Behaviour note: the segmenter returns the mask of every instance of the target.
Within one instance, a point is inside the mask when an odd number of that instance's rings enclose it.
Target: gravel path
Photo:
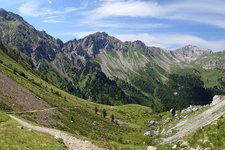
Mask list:
[[[223,100],[217,104],[211,107],[205,111],[199,114],[186,119],[180,122],[174,127],[172,129],[179,131],[170,137],[162,139],[162,144],[168,143],[179,139],[184,136],[194,132],[200,128],[205,126],[211,123],[216,120],[220,117],[225,114],[225,101],[224,99],[225,97],[222,97]]]
[[[103,149],[98,147],[94,145],[90,142],[88,141],[84,141],[76,138],[67,134],[66,133],[56,129],[54,129],[43,127],[32,125],[14,116],[10,115],[9,115],[10,117],[19,123],[23,126],[39,132],[47,133],[54,136],[56,138],[62,138],[64,142],[68,149],[69,150],[105,150]]]
[[[41,109],[37,110],[25,111],[18,111],[6,112],[9,114],[17,114],[30,113],[42,112],[46,111],[55,110],[57,109],[57,107],[53,107],[51,108]]]

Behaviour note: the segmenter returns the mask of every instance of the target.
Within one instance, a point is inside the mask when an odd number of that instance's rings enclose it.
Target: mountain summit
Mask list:
[[[207,56],[213,54],[212,50],[208,49],[199,48],[199,47],[191,45],[187,45],[181,48],[177,49],[171,53],[175,56],[175,57],[183,61],[187,61],[189,62],[195,60],[201,56]]]
[[[0,37],[2,41],[11,47],[17,49],[22,52],[28,55],[32,60],[35,66],[37,66],[40,59],[44,58],[45,59],[49,61],[50,61],[54,60],[57,52],[61,50],[63,43],[61,40],[56,39],[49,35],[44,31],[40,31],[36,30],[33,26],[28,23],[21,17],[11,12],[8,12],[3,9],[0,9],[0,24],[1,22],[0,31]]]

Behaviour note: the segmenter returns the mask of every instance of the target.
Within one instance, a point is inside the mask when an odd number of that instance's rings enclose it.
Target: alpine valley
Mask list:
[[[128,41],[124,42],[104,32],[93,33],[81,39],[74,39],[64,43],[60,39],[56,39],[44,31],[38,31],[21,17],[4,9],[0,9],[0,111],[0,137],[0,148],[6,149],[10,142],[15,141],[14,145],[21,147],[16,140],[1,140],[11,138],[9,134],[18,123],[7,115],[6,113],[31,121],[36,125],[40,125],[64,131],[80,139],[92,141],[95,145],[107,149],[146,149],[150,145],[156,146],[160,143],[159,149],[170,149],[176,144],[164,145],[160,141],[162,135],[148,136],[143,135],[149,125],[156,124],[160,132],[175,124],[183,117],[177,119],[168,111],[177,110],[177,115],[191,106],[191,115],[198,115],[206,110],[211,109],[209,105],[215,95],[225,95],[225,51],[213,52],[209,49],[204,49],[191,45],[187,45],[181,48],[171,51],[152,46],[146,46],[142,41]],[[26,138],[45,138],[49,140],[45,146],[41,140],[37,145],[25,142],[22,148],[35,149],[74,149],[66,144],[66,140],[62,137],[63,141],[56,140],[45,133],[34,131],[29,132],[22,129],[18,132]],[[208,134],[208,145],[200,145],[204,147],[215,148],[225,144],[217,145],[212,142]],[[196,135],[188,135],[185,140],[191,144],[191,137]],[[224,119],[220,119],[221,126],[225,126]],[[167,126],[165,122],[169,119],[171,124]],[[195,148],[201,144],[195,142]],[[6,123],[8,132],[1,132],[6,129]],[[194,108],[200,110],[195,113]],[[210,124],[208,128],[214,128]]]

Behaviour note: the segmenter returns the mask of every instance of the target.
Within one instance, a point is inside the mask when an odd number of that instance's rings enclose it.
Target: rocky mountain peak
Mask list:
[[[20,21],[24,21],[25,22],[22,17],[18,15],[11,12],[9,12],[5,10],[2,8],[0,8],[0,21],[16,21],[16,20]]]
[[[203,56],[207,56],[212,54],[213,53],[212,50],[208,49],[200,48],[196,46],[192,45],[187,45],[183,47],[175,50],[173,51],[172,52],[173,55],[179,59],[185,61],[191,61],[195,60],[200,57]]]
[[[138,40],[134,41],[130,42],[132,41],[126,41],[125,44],[132,47],[136,47],[144,49],[146,48],[146,46],[142,41]]]
[[[0,31],[0,37],[3,43],[6,43],[13,48],[23,52],[24,53],[31,57],[33,63],[37,66],[40,59],[44,58],[49,61],[53,61],[55,58],[56,53],[60,51],[63,45],[62,41],[56,39],[49,35],[45,32],[43,31],[37,31],[33,26],[26,22],[23,18],[18,15],[11,12],[9,12],[3,9],[0,9],[0,24],[1,22]]]
[[[99,54],[102,50],[109,51],[115,51],[124,49],[124,47],[123,42],[111,36],[104,32],[96,32],[96,33],[88,35],[82,39],[67,42],[64,47],[64,50],[68,50],[69,47],[69,51],[80,51],[81,49],[85,52],[90,56],[95,56]],[[68,47],[68,48],[65,47],[69,46]]]
[[[107,33],[103,32],[97,32],[92,34],[89,36],[98,37],[100,38],[101,36],[103,38],[104,37],[108,37],[109,35]]]
[[[0,8],[0,14],[7,13],[7,11],[2,8]]]

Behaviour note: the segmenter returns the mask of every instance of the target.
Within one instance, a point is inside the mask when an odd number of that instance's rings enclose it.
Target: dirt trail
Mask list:
[[[225,114],[225,97],[221,97],[221,102],[220,102],[215,105],[210,107],[210,108],[203,112],[199,114],[186,119],[178,123],[173,129],[177,131],[173,136],[166,138],[162,139],[162,144],[168,143],[179,139],[184,136],[194,132],[200,128],[205,126],[211,123],[216,120],[220,117]]]
[[[103,149],[98,147],[94,145],[90,142],[89,141],[85,141],[81,140],[69,135],[66,133],[62,131],[55,129],[54,129],[43,127],[32,125],[14,116],[10,115],[9,115],[10,117],[19,123],[23,126],[39,132],[47,133],[54,136],[56,138],[62,138],[64,142],[68,149],[69,150],[105,150]]]
[[[53,108],[42,109],[38,110],[26,111],[18,111],[20,112],[16,111],[8,112],[8,114],[17,114],[30,113],[42,112],[46,111],[55,110],[58,108],[56,107],[51,107]]]

